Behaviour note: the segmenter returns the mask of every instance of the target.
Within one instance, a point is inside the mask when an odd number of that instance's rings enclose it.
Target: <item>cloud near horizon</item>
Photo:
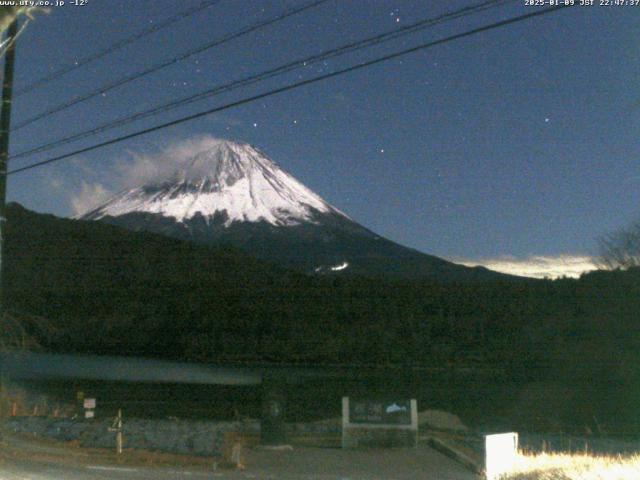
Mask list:
[[[554,279],[563,277],[578,278],[581,274],[598,269],[595,258],[585,255],[573,255],[565,254],[554,256],[531,256],[524,258],[518,258],[511,256],[473,260],[467,259],[451,259],[455,262],[467,266],[483,266],[489,269],[503,273],[534,278],[547,278]]]

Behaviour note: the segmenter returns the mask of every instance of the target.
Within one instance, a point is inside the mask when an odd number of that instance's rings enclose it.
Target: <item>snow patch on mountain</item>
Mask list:
[[[274,163],[253,146],[224,140],[211,140],[203,144],[203,150],[187,159],[175,159],[176,168],[162,179],[118,193],[99,208],[85,214],[82,218],[95,220],[108,216],[115,217],[135,212],[159,214],[183,222],[200,213],[207,221],[216,214],[223,214],[225,227],[234,222],[257,222],[262,221],[278,226],[288,226],[306,222],[314,222],[315,213],[333,213],[346,217],[343,213],[328,203]]]
[[[341,263],[333,266],[319,266],[314,269],[314,273],[320,273],[328,271],[334,271],[332,272],[341,271],[347,269],[349,266],[349,262],[345,261]]]
[[[349,266],[349,263],[347,262],[343,262],[342,264],[331,267],[330,266],[331,271],[341,271],[345,269]]]

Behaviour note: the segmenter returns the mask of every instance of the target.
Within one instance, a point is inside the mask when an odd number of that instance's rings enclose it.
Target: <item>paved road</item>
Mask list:
[[[157,468],[130,466],[112,466],[89,462],[81,464],[64,462],[64,459],[43,461],[30,459],[4,459],[0,465],[0,480],[129,480],[150,479],[155,480],[212,479],[319,480],[475,480],[476,476],[452,460],[425,446],[417,449],[371,450],[346,451],[338,449],[298,448],[291,451],[275,451],[256,449],[249,450],[246,454],[247,469],[243,471],[218,470],[210,469]]]
[[[195,480],[204,479],[224,478],[223,474],[198,472],[185,472],[169,469],[156,469],[91,465],[82,467],[56,464],[44,464],[22,461],[2,464],[0,468],[0,479],[5,480],[121,480],[138,480],[147,479],[162,480],[191,479]]]

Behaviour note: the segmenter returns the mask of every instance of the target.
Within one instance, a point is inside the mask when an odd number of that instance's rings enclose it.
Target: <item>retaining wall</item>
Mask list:
[[[259,425],[256,421],[251,423],[229,422],[214,422],[179,420],[159,420],[125,419],[123,426],[124,448],[144,449],[183,454],[210,456],[218,456],[222,455],[225,433],[232,432],[259,433]],[[63,441],[78,441],[82,447],[97,448],[115,448],[115,432],[109,431],[111,421],[103,420],[65,419],[54,419],[43,417],[15,417],[6,420],[4,427],[14,432],[27,433]]]
[[[183,454],[221,457],[224,448],[225,434],[233,432],[258,437],[260,432],[260,423],[254,420],[241,422],[177,420],[155,420],[124,418],[123,425],[124,448],[143,449]],[[14,432],[31,434],[62,441],[78,441],[81,447],[96,448],[115,448],[115,432],[110,432],[111,420],[101,419],[87,420],[83,419],[36,417],[28,417],[12,417],[5,420],[4,427]],[[302,423],[286,424],[287,434],[293,438],[315,436],[335,436],[338,441],[341,430],[339,425],[319,423]]]

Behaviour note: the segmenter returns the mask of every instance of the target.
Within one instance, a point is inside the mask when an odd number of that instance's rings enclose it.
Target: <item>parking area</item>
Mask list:
[[[387,479],[402,480],[406,479],[427,480],[474,480],[476,476],[460,464],[425,445],[415,448],[343,450],[336,448],[296,447],[289,449],[270,449],[259,447],[248,447],[243,450],[243,470],[224,469],[212,459],[159,455],[151,453],[125,451],[121,458],[110,452],[95,450],[86,450],[59,442],[44,442],[18,437],[9,438],[9,445],[5,436],[0,465],[0,480],[60,480],[147,479],[162,480],[213,478],[227,479],[378,480]]]

